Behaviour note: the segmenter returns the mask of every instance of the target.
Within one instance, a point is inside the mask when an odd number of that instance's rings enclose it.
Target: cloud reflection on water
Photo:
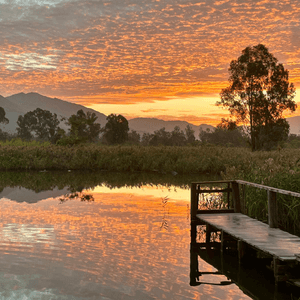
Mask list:
[[[9,281],[15,284],[10,292],[0,285],[0,295],[25,294],[42,293],[46,299],[197,299],[203,296],[207,299],[249,299],[236,286],[218,287],[204,286],[200,288],[190,288],[189,283],[189,253],[190,235],[189,212],[187,203],[170,197],[164,202],[160,196],[150,194],[148,188],[144,194],[136,194],[130,189],[126,192],[114,193],[119,190],[102,191],[97,189],[93,192],[94,202],[68,201],[59,206],[58,198],[49,198],[34,204],[21,203],[5,200],[0,200],[0,282]],[[203,264],[202,268],[208,271],[214,271],[210,265]],[[167,222],[167,228],[161,228],[162,222]],[[27,274],[26,280],[23,274]],[[156,191],[155,185],[152,189]]]

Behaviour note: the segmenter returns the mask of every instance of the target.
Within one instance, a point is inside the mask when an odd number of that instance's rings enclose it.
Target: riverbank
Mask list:
[[[163,147],[121,146],[108,146],[92,144],[82,145],[78,145],[70,147],[47,144],[29,143],[22,145],[13,145],[4,143],[0,145],[0,170],[4,171],[11,170],[93,170],[119,171],[171,173],[186,174],[196,174],[203,173],[216,174],[238,172],[241,177],[250,173],[256,174],[255,170],[259,167],[261,172],[270,162],[273,162],[272,167],[274,172],[282,168],[297,172],[300,165],[300,151],[296,149],[287,149],[279,151],[261,152],[252,152],[248,149],[242,148],[230,148],[214,146],[182,147]]]
[[[248,149],[242,148],[230,148],[214,146],[182,147],[163,147],[121,146],[108,146],[92,144],[78,145],[70,147],[47,144],[28,143],[21,145],[13,145],[2,143],[0,147],[0,171],[19,170],[94,170],[126,172],[150,172],[180,174],[221,174],[227,179],[243,179],[259,183],[267,184],[270,178],[279,173],[293,175],[300,171],[300,151],[296,149],[286,149],[279,151],[252,152]]]

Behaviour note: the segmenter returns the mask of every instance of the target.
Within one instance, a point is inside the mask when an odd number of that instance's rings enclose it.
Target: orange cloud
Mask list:
[[[144,110],[141,110],[142,112],[147,113],[160,112],[164,112],[168,110],[166,109],[148,109]]]
[[[212,114],[208,116],[204,115],[205,116],[189,115],[166,115],[168,114],[160,115],[152,115],[147,114],[147,118],[154,118],[163,120],[168,121],[172,121],[176,120],[181,121],[185,121],[190,123],[194,125],[209,124],[215,126],[219,124],[222,117],[223,118],[228,117],[228,114],[224,113],[225,114]],[[132,114],[134,115],[123,114],[126,118],[130,120],[131,119],[139,117],[140,116]]]
[[[56,97],[86,105],[99,103],[120,104],[130,104],[143,102],[166,101],[171,97],[180,97],[184,99],[193,96],[216,96],[227,84],[228,75],[227,70],[231,60],[237,58],[246,46],[262,43],[290,70],[290,80],[300,87],[300,47],[299,30],[300,8],[293,3],[268,0],[259,2],[221,0],[205,2],[180,0],[173,2],[141,0],[132,0],[130,6],[127,1],[113,0],[108,3],[97,1],[72,2],[64,0],[57,0],[44,6],[34,0],[23,2],[14,0],[0,4],[1,17],[0,24],[1,43],[0,58],[0,66],[1,94],[5,96],[22,91],[27,92],[34,91],[52,97]]]

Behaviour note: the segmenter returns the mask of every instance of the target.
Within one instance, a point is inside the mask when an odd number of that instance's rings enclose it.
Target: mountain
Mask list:
[[[183,131],[189,124],[195,132],[195,137],[198,138],[200,130],[210,129],[211,131],[215,129],[215,127],[206,124],[202,124],[198,126],[189,123],[185,121],[166,121],[154,118],[135,118],[128,121],[130,129],[136,131],[141,135],[146,132],[151,133],[164,127],[165,127],[166,131],[173,131],[175,126],[179,126]],[[291,117],[286,119],[290,126],[290,134],[296,134],[300,135],[300,116]]]
[[[104,127],[106,123],[106,115],[92,109],[87,108],[81,105],[69,102],[55,98],[51,98],[41,95],[37,93],[21,93],[6,97],[0,96],[0,106],[3,107],[6,113],[6,116],[9,120],[9,124],[0,126],[5,131],[12,133],[14,133],[17,126],[16,123],[19,115],[23,115],[28,112],[40,108],[44,110],[47,110],[53,113],[56,113],[59,119],[63,117],[67,119],[73,114],[76,114],[78,110],[82,109],[85,113],[89,111],[96,114],[97,118],[98,116],[97,122],[101,124],[101,127]],[[65,124],[61,122],[61,127],[66,128]]]
[[[212,130],[214,129],[214,127],[210,125],[203,124],[199,126],[194,125],[185,121],[165,121],[160,119],[152,118],[135,118],[128,121],[129,123],[129,128],[136,131],[140,134],[143,135],[143,133],[154,133],[154,131],[158,130],[164,127],[166,131],[173,131],[175,126],[179,126],[181,130],[185,131],[184,130],[189,124],[191,127],[195,132],[195,137],[197,138],[199,134],[200,130],[200,129],[205,130],[208,128]]]
[[[9,120],[9,124],[5,125],[1,124],[1,129],[10,133],[14,133],[17,126],[16,123],[19,115],[23,115],[28,112],[40,108],[57,114],[58,118],[63,117],[67,119],[73,114],[76,114],[78,110],[82,109],[85,113],[89,111],[96,114],[98,118],[97,122],[101,124],[101,127],[104,127],[106,123],[106,115],[94,110],[81,105],[54,98],[47,97],[36,93],[19,93],[14,95],[6,97],[0,96],[0,107],[3,107],[6,113],[6,116]],[[205,130],[208,128],[213,131],[213,126],[204,124],[197,126],[184,121],[166,121],[154,118],[135,118],[128,121],[129,123],[129,128],[136,131],[141,135],[146,132],[151,133],[164,127],[165,127],[166,131],[173,131],[175,126],[179,126],[181,130],[185,130],[188,124],[195,132],[195,137],[198,138],[200,129]],[[295,134],[300,134],[300,116],[286,118],[290,125],[290,133]],[[63,122],[61,126],[66,129],[66,127]]]
[[[0,128],[5,131],[11,133],[15,132],[17,125],[16,123],[19,116],[39,108],[50,111],[52,113],[56,113],[59,119],[64,118],[68,119],[72,114],[76,114],[78,110],[82,109],[85,113],[89,111],[96,114],[98,118],[97,122],[101,124],[101,127],[104,127],[106,123],[106,115],[92,109],[90,109],[81,105],[54,98],[47,97],[36,93],[20,93],[6,97],[0,96],[0,107],[3,107],[6,113],[6,117],[10,120],[7,125],[1,124]],[[173,131],[175,126],[179,126],[181,130],[185,130],[188,124],[195,132],[196,139],[198,137],[200,128],[203,130],[209,129],[213,130],[213,126],[204,124],[197,126],[184,121],[166,121],[154,118],[136,118],[128,121],[130,130],[134,130],[141,134],[146,133],[151,133],[164,127],[165,127],[166,131]],[[66,125],[62,122],[60,126],[65,129],[67,129]]]
[[[296,117],[291,117],[286,119],[288,122],[290,126],[290,134],[295,134],[299,135],[300,133],[300,116],[294,116]]]

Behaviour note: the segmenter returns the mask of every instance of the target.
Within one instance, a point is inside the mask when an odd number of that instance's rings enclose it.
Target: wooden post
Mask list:
[[[232,192],[233,198],[234,212],[236,213],[240,213],[241,211],[240,196],[239,189],[239,185],[238,183],[233,181],[232,184]]]
[[[241,185],[241,189],[240,200],[241,213],[246,214],[247,214],[246,212],[245,197],[246,189],[246,185]]]
[[[278,228],[278,216],[277,205],[277,201],[276,192],[274,192],[269,190],[268,193],[268,219],[269,227],[272,228]]]
[[[230,209],[231,208],[230,205],[230,192],[227,192],[227,208]],[[230,184],[228,181],[227,186],[228,191],[230,188]]]
[[[225,237],[224,236],[225,234],[223,230],[221,230],[221,253],[222,255],[225,249],[225,240],[224,242]]]
[[[196,244],[197,234],[197,225],[192,223],[191,226],[191,245],[192,245]]]
[[[210,249],[210,242],[212,230],[212,228],[208,223],[206,226],[206,245],[207,243]]]
[[[199,197],[197,191],[197,183],[192,183],[191,186],[191,218],[191,222],[195,221],[196,220],[196,216],[198,209],[198,203]]]
[[[242,260],[245,254],[245,244],[242,240],[238,240],[237,242],[238,254],[239,264],[243,263],[242,262]]]
[[[273,269],[274,273],[275,283],[277,286],[280,282],[284,282],[288,280],[289,278],[288,273],[287,275],[288,265],[282,264],[282,262],[280,262],[280,260],[275,257],[273,257]]]
[[[198,255],[196,251],[193,246],[192,244],[190,247],[190,285],[193,286],[199,285],[199,276],[200,276],[198,264]]]

